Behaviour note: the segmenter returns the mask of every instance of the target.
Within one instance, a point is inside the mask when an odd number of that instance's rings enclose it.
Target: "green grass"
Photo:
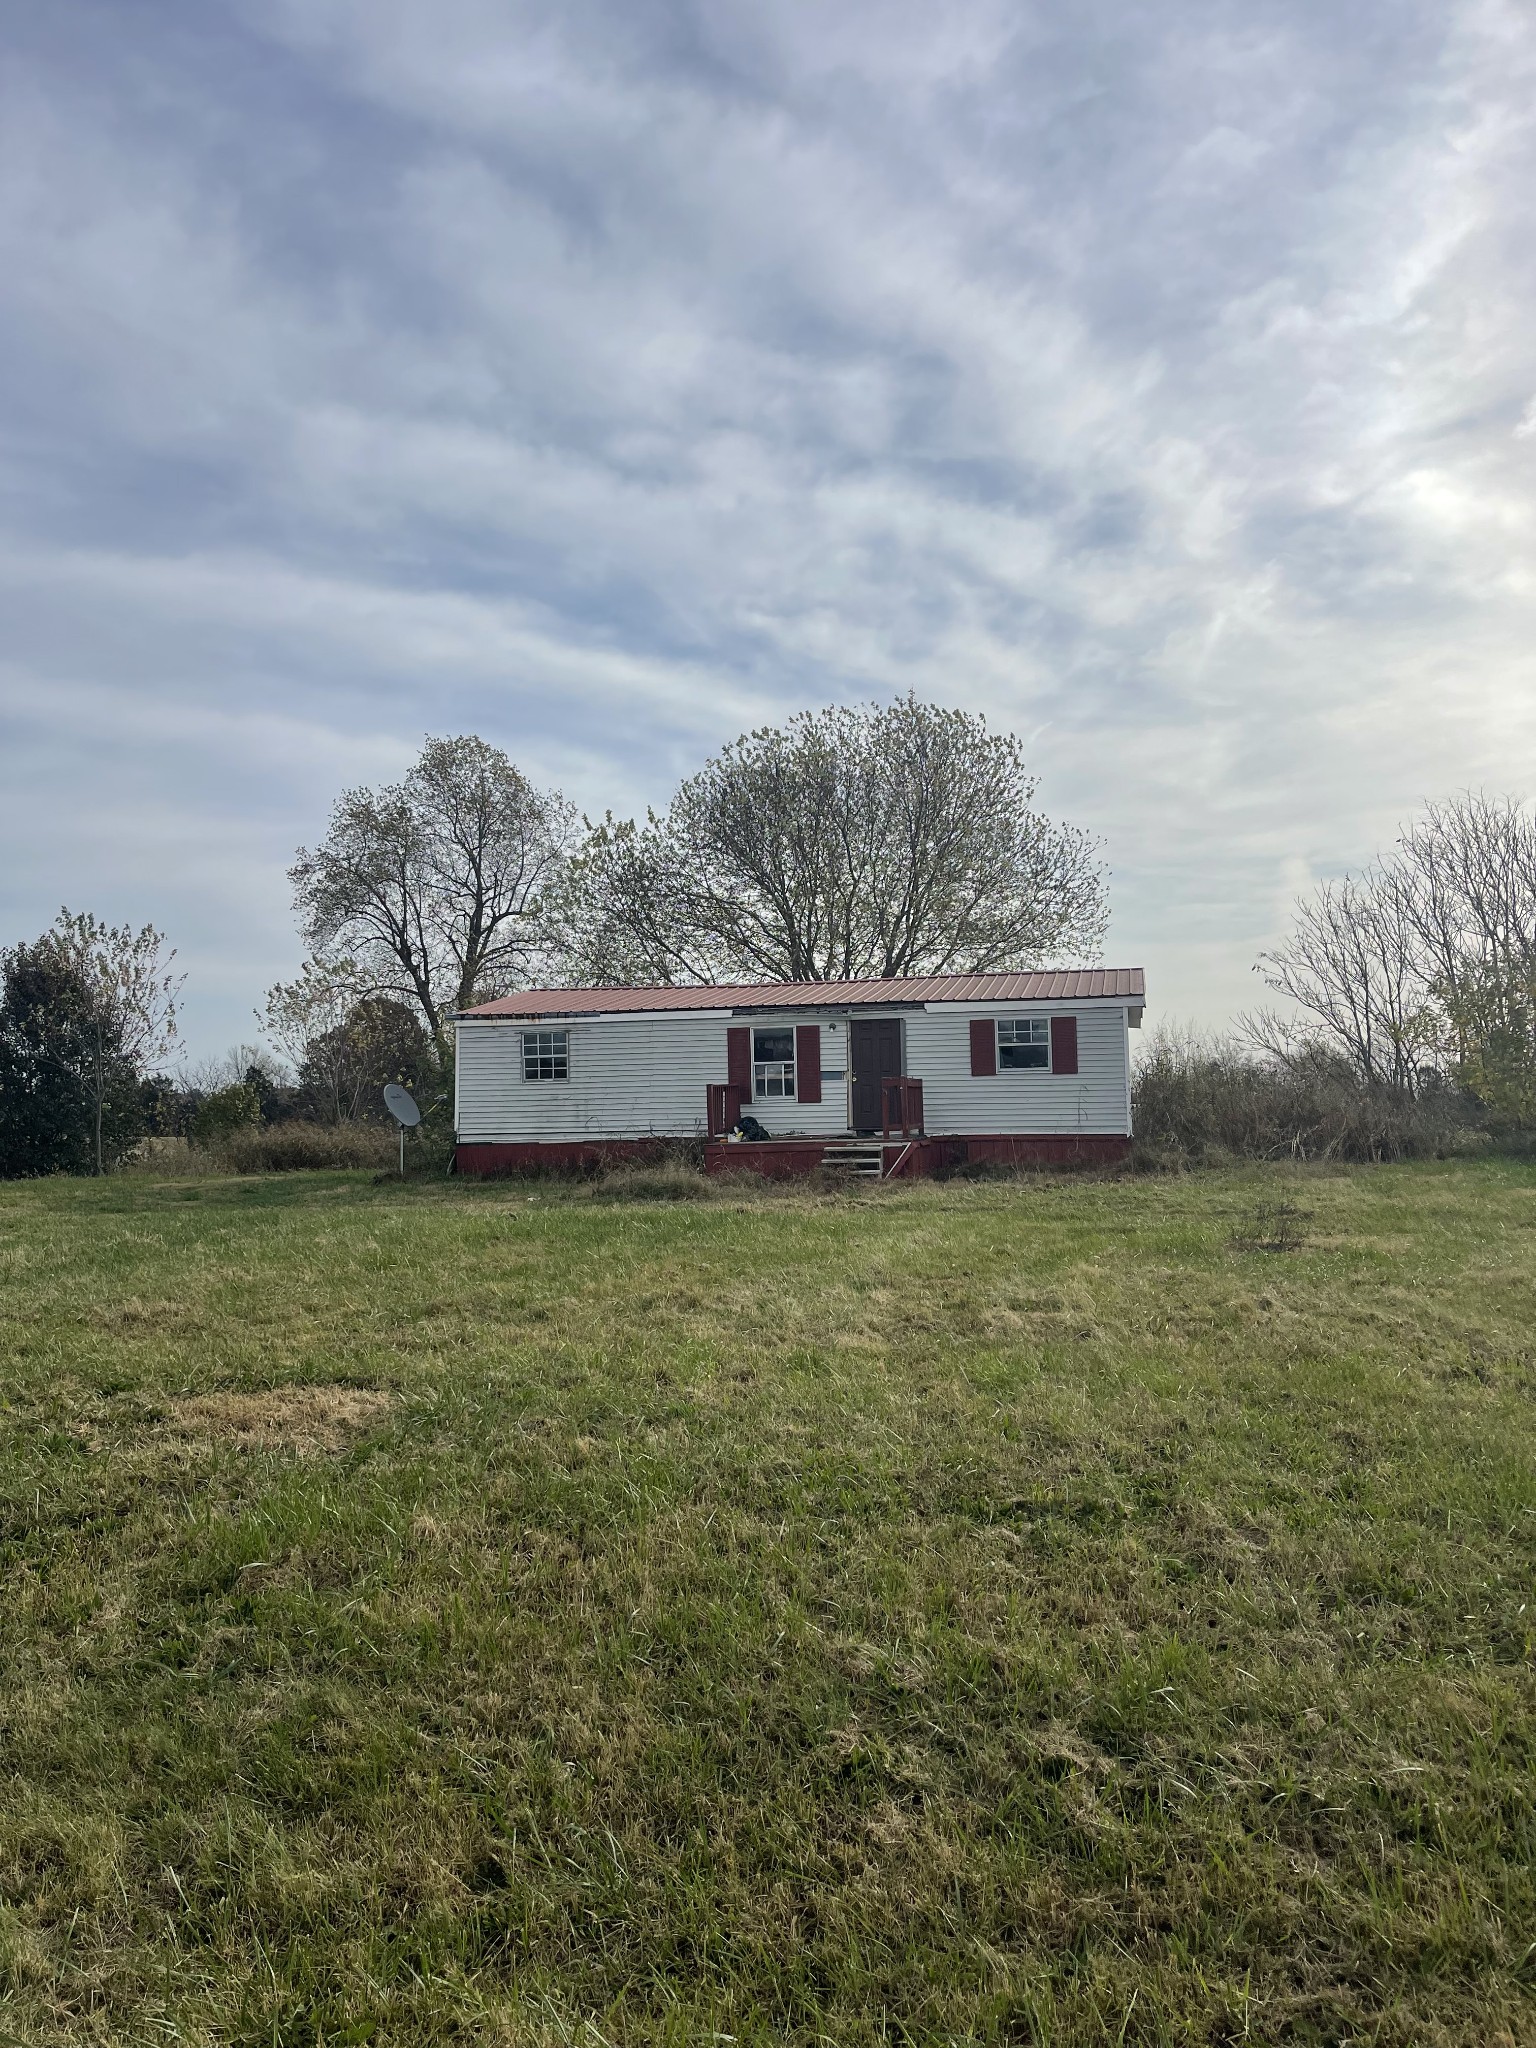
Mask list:
[[[516,1184],[389,1187],[347,1176],[0,1185],[0,2041],[165,2044],[815,2042],[1495,2044],[1536,2042],[1536,1470],[1536,1169],[1488,1162],[1316,1175],[990,1184],[622,1205]],[[292,1390],[341,1385],[391,1397],[347,1424]],[[1299,1249],[1260,1250],[1259,1203],[1307,1210]]]

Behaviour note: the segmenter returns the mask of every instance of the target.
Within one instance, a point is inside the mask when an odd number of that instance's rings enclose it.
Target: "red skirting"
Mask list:
[[[1107,1165],[1121,1162],[1130,1154],[1132,1139],[1124,1134],[1076,1134],[1040,1136],[973,1136],[959,1141],[964,1147],[967,1164],[990,1162],[1027,1165]]]
[[[823,1164],[826,1148],[819,1140],[768,1141],[730,1143],[717,1141],[707,1146],[704,1163],[706,1173],[715,1174],[743,1171],[774,1178],[800,1177],[813,1173]]]
[[[545,1172],[570,1173],[598,1173],[610,1167],[657,1161],[666,1156],[669,1147],[653,1139],[615,1139],[563,1142],[460,1143],[456,1148],[456,1172],[473,1177],[494,1177]]]
[[[886,1141],[883,1146],[886,1177],[925,1177],[946,1168],[989,1162],[1025,1166],[1096,1166],[1117,1164],[1128,1156],[1132,1140],[1116,1133],[1032,1136],[987,1135]],[[608,1167],[658,1160],[672,1148],[654,1138],[586,1141],[460,1144],[455,1155],[459,1174],[488,1177],[546,1172],[601,1172]],[[709,1174],[746,1170],[774,1178],[812,1174],[834,1149],[819,1139],[803,1138],[734,1143],[713,1140],[705,1146],[704,1167]]]

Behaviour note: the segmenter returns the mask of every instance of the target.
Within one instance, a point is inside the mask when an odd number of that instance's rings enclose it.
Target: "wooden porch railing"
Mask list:
[[[921,1136],[923,1127],[923,1084],[921,1080],[909,1077],[885,1077],[881,1085],[884,1138]]]
[[[748,1096],[747,1091],[738,1084],[707,1084],[707,1132],[710,1137],[721,1137],[736,1126]]]

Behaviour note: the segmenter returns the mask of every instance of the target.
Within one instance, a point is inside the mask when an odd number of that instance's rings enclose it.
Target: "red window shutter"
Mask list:
[[[751,1029],[732,1027],[727,1030],[727,1084],[742,1091],[744,1100],[750,1100],[752,1092]]]
[[[795,1039],[797,1099],[802,1103],[819,1103],[822,1099],[821,1070],[821,1031],[819,1025],[796,1026]]]
[[[996,1028],[994,1019],[971,1019],[970,1035],[971,1072],[973,1076],[994,1076],[997,1071],[996,1048]]]
[[[1050,1022],[1051,1064],[1053,1073],[1070,1075],[1078,1072],[1077,1020],[1075,1016],[1056,1016]]]

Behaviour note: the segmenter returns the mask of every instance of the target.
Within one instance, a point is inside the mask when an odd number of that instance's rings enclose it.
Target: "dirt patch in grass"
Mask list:
[[[229,1442],[242,1449],[292,1449],[306,1456],[339,1452],[364,1431],[380,1422],[393,1401],[387,1392],[340,1385],[284,1387],[254,1392],[221,1391],[177,1400],[165,1426],[182,1439]]]

